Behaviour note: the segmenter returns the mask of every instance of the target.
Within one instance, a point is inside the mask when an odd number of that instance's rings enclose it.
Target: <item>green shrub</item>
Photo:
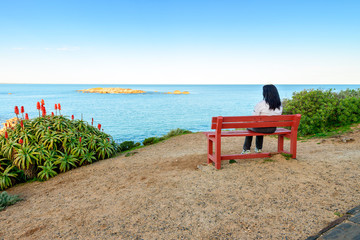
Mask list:
[[[338,122],[339,124],[348,125],[354,123],[360,122],[360,97],[346,97],[348,98],[341,99],[339,102],[336,113],[338,117]]]
[[[136,143],[133,141],[125,141],[120,144],[119,145],[120,151],[126,151],[132,149],[141,145],[141,143],[137,142]]]
[[[170,132],[163,136],[165,139],[176,136],[185,134],[190,133],[191,133],[191,131],[183,129],[177,128],[178,129],[174,129],[170,131]]]
[[[17,176],[17,173],[13,170],[15,167],[16,166],[8,165],[4,171],[0,172],[0,189],[3,190],[11,186],[12,186],[14,180]]]
[[[84,121],[80,120],[72,120],[61,115],[55,116],[44,115],[33,119],[20,119],[21,122],[6,130],[6,134],[0,136],[0,189],[10,188],[13,184],[26,181],[37,177],[41,180],[46,180],[62,172],[100,160],[114,156],[117,150],[117,144],[113,141],[111,136],[99,130],[100,125],[96,128]]]
[[[2,210],[6,207],[12,205],[21,200],[17,195],[8,195],[7,192],[3,191],[5,192],[0,193],[0,211]]]
[[[147,138],[143,141],[143,145],[146,146],[157,143],[159,142],[175,136],[191,133],[191,131],[178,128],[176,129],[174,129],[169,132],[161,137],[151,137]]]
[[[159,142],[160,140],[160,138],[156,137],[148,137],[150,138],[146,138],[143,142],[143,145],[146,146],[154,144]]]
[[[341,99],[352,97],[360,98],[360,89],[345,89],[347,90],[343,90],[338,93],[338,97]]]
[[[360,89],[354,90],[347,90],[336,93],[332,89],[328,90],[312,89],[310,90],[304,90],[298,93],[296,92],[293,94],[292,99],[285,99],[283,102],[284,109],[283,114],[301,114],[302,116],[299,127],[299,136],[303,136],[312,134],[321,133],[334,130],[334,128],[359,122],[360,120],[359,113],[360,115]]]

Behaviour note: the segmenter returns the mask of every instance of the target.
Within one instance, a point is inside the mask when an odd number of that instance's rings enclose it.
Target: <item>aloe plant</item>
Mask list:
[[[36,150],[34,147],[26,145],[22,146],[17,150],[16,156],[15,154],[14,164],[20,168],[21,169],[25,170],[30,168],[30,165],[34,165],[36,163],[37,159],[36,154]]]
[[[115,152],[115,150],[113,146],[110,142],[110,141],[106,139],[103,139],[97,143],[97,147],[96,150],[99,158],[101,159],[105,159],[107,157],[111,157]]]
[[[36,137],[33,132],[32,130],[28,129],[23,129],[25,130],[20,130],[18,137],[18,138],[23,140],[24,142],[24,144],[29,144],[35,140],[36,138]]]
[[[61,139],[58,133],[54,131],[47,130],[43,136],[42,136],[41,140],[48,150],[53,149],[57,150],[57,144],[60,143],[61,143]]]
[[[90,133],[85,136],[85,140],[86,139],[88,145],[88,149],[91,150],[96,150],[96,145],[99,140],[100,142],[100,138],[96,135]]]
[[[59,155],[59,152],[54,150],[50,150],[46,152],[48,153],[47,154],[45,158],[46,158],[46,162],[50,162],[55,163],[55,162],[57,159]]]
[[[6,143],[2,145],[1,151],[3,155],[9,159],[12,159],[14,154],[16,150],[17,149],[21,146],[20,144],[14,141],[10,140],[8,141],[6,141]]]
[[[71,137],[67,139],[67,141],[65,145],[63,144],[65,152],[69,153],[70,154],[72,149],[76,148],[78,144],[78,139],[73,136],[71,136]]]
[[[85,146],[84,144],[80,143],[78,143],[78,145],[73,147],[70,152],[72,152],[70,153],[76,157],[79,157],[83,155],[87,152],[88,152],[88,150]]]
[[[57,174],[85,164],[89,164],[98,160],[113,156],[116,152],[118,148],[117,144],[113,141],[112,137],[101,130],[101,123],[97,128],[82,120],[71,120],[65,116],[53,116],[46,115],[46,111],[43,100],[35,105],[39,112],[39,116],[30,120],[22,107],[20,112],[25,119],[21,119],[19,114],[17,114],[19,123],[7,129],[6,134],[0,136],[0,172],[5,180],[7,185],[28,180],[37,176],[38,177],[45,180]],[[56,110],[60,114],[61,107],[60,104],[55,104]]]
[[[95,152],[91,151],[89,151],[87,152],[80,157],[80,163],[78,164],[83,165],[84,163],[89,164],[95,161],[96,161]]]
[[[6,142],[8,140],[4,137],[6,136],[0,135],[0,146],[3,146]],[[1,147],[0,150],[1,152]]]
[[[39,168],[43,169],[38,173],[38,177],[41,179],[46,180],[57,175],[57,172],[55,171],[56,167],[52,162],[48,161],[46,161],[44,165],[45,166],[39,166]]]
[[[50,126],[47,124],[42,124],[40,125],[36,128],[36,130],[35,135],[38,140],[41,141],[41,139],[47,131],[48,131]]]
[[[73,167],[76,167],[76,162],[77,164],[78,159],[76,159],[73,155],[66,153],[60,153],[60,155],[56,161],[55,160],[55,164],[58,164],[59,166],[60,171],[64,172],[69,170]]]
[[[86,131],[87,129],[87,125],[88,125],[85,121],[81,120],[76,120],[74,124],[77,130],[80,131]]]
[[[18,177],[17,176],[17,174],[10,171],[15,167],[13,166],[8,166],[2,173],[0,170],[0,186],[1,190],[3,190],[11,186],[12,186],[12,178]]]
[[[69,128],[69,125],[66,118],[62,116],[56,116],[52,119],[54,119],[53,126],[55,130],[62,132]]]
[[[36,160],[37,165],[41,165],[46,159],[49,153],[49,152],[43,143],[39,144],[36,144],[35,147],[35,154],[37,155]]]

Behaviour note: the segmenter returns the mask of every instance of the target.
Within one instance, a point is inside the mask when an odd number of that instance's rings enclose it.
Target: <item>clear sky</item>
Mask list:
[[[217,0],[130,0],[126,1],[56,0],[0,0],[0,83],[103,83],[120,84],[253,84],[257,83],[292,84],[327,84],[331,83],[348,84],[360,84],[360,0]]]

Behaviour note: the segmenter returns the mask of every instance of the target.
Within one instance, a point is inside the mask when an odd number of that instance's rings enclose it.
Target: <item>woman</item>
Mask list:
[[[254,110],[253,115],[282,115],[282,109],[281,102],[277,88],[273,85],[263,85],[263,101],[261,101],[255,106]],[[243,148],[242,154],[248,154],[251,152],[250,150],[253,136],[246,136]],[[269,127],[267,128],[247,128],[249,130],[260,133],[272,133],[276,131],[276,127]],[[256,136],[256,144],[255,153],[262,153],[263,139],[264,136]]]

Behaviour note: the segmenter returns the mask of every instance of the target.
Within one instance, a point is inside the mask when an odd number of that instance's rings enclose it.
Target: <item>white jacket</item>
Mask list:
[[[271,109],[270,108],[269,104],[266,103],[264,99],[263,101],[260,101],[255,107],[253,113],[253,115],[281,115],[283,109],[281,105],[279,110],[277,107],[275,110]]]

